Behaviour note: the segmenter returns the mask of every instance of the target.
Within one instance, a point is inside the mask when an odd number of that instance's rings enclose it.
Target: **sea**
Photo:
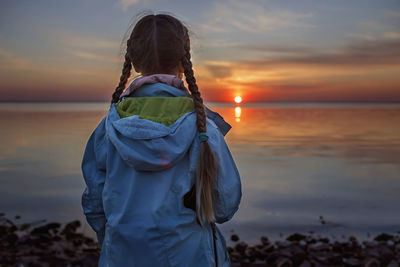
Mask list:
[[[306,233],[341,240],[354,236],[361,240],[368,240],[380,233],[400,233],[400,103],[245,103],[240,105],[206,102],[207,106],[221,115],[232,127],[225,138],[240,173],[243,193],[239,209],[231,220],[218,226],[229,243],[231,234],[237,234],[241,240],[251,243],[257,243],[262,235],[273,240],[283,239],[293,233]],[[80,231],[94,238],[94,233],[86,222],[81,207],[81,196],[85,187],[81,171],[81,160],[86,143],[91,133],[108,111],[108,103],[0,103],[0,211],[15,222],[59,222],[64,223],[79,219],[82,223]]]

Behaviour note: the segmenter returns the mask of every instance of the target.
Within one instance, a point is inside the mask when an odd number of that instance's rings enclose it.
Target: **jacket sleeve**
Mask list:
[[[104,239],[106,218],[104,212],[102,201],[102,193],[106,175],[106,146],[104,145],[106,140],[105,135],[105,119],[103,119],[91,135],[87,143],[83,157],[82,164],[82,171],[86,186],[86,187],[82,195],[81,202],[84,214],[88,223],[96,233],[99,243],[102,244]]]
[[[217,182],[216,187],[216,197],[214,200],[214,211],[217,223],[221,224],[231,219],[238,209],[241,200],[242,192],[240,177],[237,167],[222,133],[218,130],[210,131],[208,141],[213,151],[217,161],[217,173],[216,178]],[[208,127],[208,129],[212,128],[217,129],[215,127]]]

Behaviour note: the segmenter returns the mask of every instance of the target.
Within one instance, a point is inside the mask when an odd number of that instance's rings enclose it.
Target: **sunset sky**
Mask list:
[[[65,1],[43,0],[1,0],[0,5],[0,101],[109,101],[119,79],[126,47],[125,42],[135,16],[139,11],[169,12],[185,22],[190,27],[193,60],[195,76],[205,101],[232,101],[236,95],[242,96],[244,102],[263,101],[295,101],[400,102],[400,1],[396,0],[325,0],[265,0],[240,1],[236,0],[173,1],[161,0],[79,0]]]

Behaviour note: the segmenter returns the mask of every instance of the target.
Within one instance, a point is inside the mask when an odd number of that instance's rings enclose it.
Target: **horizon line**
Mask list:
[[[395,104],[399,103],[400,105],[400,100],[389,101],[383,100],[373,101],[355,100],[332,100],[310,101],[297,101],[289,100],[287,101],[253,101],[243,102],[239,104],[229,101],[204,101],[205,103],[209,102],[210,103],[220,103],[237,105],[252,104],[271,103],[269,104],[280,103],[355,103],[359,104],[364,103],[368,104],[369,103]],[[0,103],[110,103],[110,101],[92,100],[35,100],[0,100]]]

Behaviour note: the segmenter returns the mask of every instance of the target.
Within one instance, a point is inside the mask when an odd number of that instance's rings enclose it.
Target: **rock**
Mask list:
[[[285,249],[287,248],[279,250],[279,255],[282,257],[292,258],[292,253],[290,249]]]
[[[247,250],[245,251],[245,255],[249,260],[251,262],[255,262],[257,254],[257,253],[254,247],[253,246],[249,246]]]
[[[73,266],[81,266],[94,267],[98,266],[98,262],[99,258],[98,257],[96,254],[87,254],[82,258],[77,261],[73,262]]]
[[[318,241],[321,242],[326,243],[330,243],[329,239],[327,238],[319,238]]]
[[[394,249],[394,250],[396,254],[400,254],[400,244],[397,244]]]
[[[300,267],[311,267],[311,263],[308,261],[306,260],[302,262],[299,266]]]
[[[16,234],[12,233],[8,235],[6,239],[10,246],[14,246],[15,244],[18,240],[18,236]]]
[[[265,262],[255,262],[250,265],[252,267],[265,267]]]
[[[310,236],[308,236],[306,237],[306,241],[308,244],[312,244],[317,242],[317,241],[314,237]]]
[[[377,246],[379,243],[380,242],[374,241],[363,241],[362,244],[363,242],[364,246],[372,248]]]
[[[91,259],[97,263],[100,255],[100,248],[98,243],[80,233],[74,232],[80,223],[73,223],[69,229],[72,239],[67,241],[58,234],[58,230],[61,225],[60,223],[48,223],[44,225],[39,225],[47,220],[42,220],[33,223],[15,224],[10,220],[6,218],[1,218],[1,223],[0,232],[1,236],[0,243],[0,266],[11,266],[93,266],[85,260],[86,264],[75,264],[74,261],[79,258],[84,259],[87,255],[91,254]],[[30,226],[40,224],[30,232]]]
[[[359,260],[355,258],[343,258],[343,263],[344,263],[349,266],[359,266],[360,264],[360,260]]]
[[[325,255],[311,255],[310,258],[311,259],[315,262],[322,264],[326,264],[328,261],[328,257]]]
[[[19,228],[20,231],[24,231],[28,229],[31,225],[32,224],[27,223],[23,223],[25,224],[22,224]]]
[[[264,245],[268,245],[270,243],[268,237],[264,236],[263,235],[260,239],[262,244]]]
[[[319,216],[319,217],[321,224],[326,224],[326,222],[323,217],[324,216]]]
[[[360,243],[354,236],[350,236],[347,241],[330,243],[329,238],[322,237],[318,234],[305,235],[300,233],[295,233],[282,240],[270,241],[267,236],[262,236],[259,244],[250,245],[240,240],[236,234],[231,234],[231,240],[238,243],[233,247],[227,247],[227,251],[231,260],[232,266],[279,266],[283,267],[290,266],[312,267],[325,266],[360,266],[371,267],[380,266],[399,267],[400,255],[400,233],[395,235],[381,234],[371,241],[364,241]],[[2,266],[51,266],[96,266],[99,258],[101,249],[98,243],[91,238],[85,236],[76,230],[81,226],[80,221],[73,221],[65,225],[61,231],[61,223],[48,223],[44,225],[45,220],[35,223],[17,224],[0,215],[0,261]],[[32,230],[32,225],[40,224]]]
[[[46,225],[34,228],[31,232],[31,235],[46,234],[50,234],[50,230],[51,231],[54,233],[58,232],[58,228],[62,225],[59,223],[48,223]]]
[[[291,235],[286,238],[286,240],[293,242],[296,241],[298,242],[305,239],[306,237],[305,235],[297,233],[295,233]]]
[[[330,264],[332,264],[334,266],[341,266],[342,264],[342,254],[340,253],[335,253],[333,252],[329,259]]]
[[[248,244],[244,242],[240,242],[235,246],[235,250],[242,254],[244,254],[244,253],[248,246]]]
[[[296,246],[292,248],[292,255],[291,259],[292,259],[294,265],[297,266],[303,262],[307,257],[307,255],[303,248],[299,247],[300,246]]]
[[[378,258],[379,260],[383,266],[387,266],[393,259],[394,258],[394,254],[392,250],[390,248],[383,244],[381,244],[376,248],[378,252]]]
[[[399,265],[397,261],[393,260],[386,266],[389,267],[399,267]]]
[[[285,241],[276,240],[275,243],[279,248],[285,248],[291,246],[292,244],[291,242],[284,240]]]
[[[231,253],[230,252],[230,256],[233,261],[240,261],[241,257],[242,256],[238,253],[240,252],[234,251]]]
[[[72,233],[76,232],[77,228],[78,228],[82,225],[81,224],[79,220],[74,220],[76,221],[73,221],[67,224],[64,228],[61,233],[61,235],[69,235],[67,234]]]
[[[358,241],[356,237],[352,236],[350,236],[349,239],[350,242],[354,243],[358,243]]]
[[[318,242],[319,243],[314,243],[309,245],[308,248],[311,251],[323,251],[321,250],[329,251],[331,250],[331,246],[329,244]]]
[[[367,251],[366,252],[368,256],[376,258],[379,258],[380,256],[379,250],[376,248],[369,248],[365,250]]]
[[[258,260],[262,260],[262,262],[265,258],[267,254],[263,247],[259,248],[261,247],[256,246],[254,250],[254,255],[257,261]]]
[[[364,267],[380,267],[380,263],[377,259],[373,258],[369,258],[371,259],[367,259],[365,262],[365,263]]]
[[[276,266],[279,267],[292,267],[293,265],[292,261],[290,259],[286,258],[279,258],[277,261],[277,262]]]
[[[264,249],[266,252],[270,252],[274,251],[275,247],[271,244],[267,245]]]
[[[271,265],[279,258],[279,255],[277,251],[272,251],[274,252],[269,253],[266,258],[267,259],[265,259],[268,264]]]
[[[239,241],[239,239],[238,235],[234,234],[232,236],[231,234],[231,239],[234,243],[235,242]]]
[[[393,237],[395,236],[391,235],[385,233],[383,233],[379,235],[374,238],[374,240],[381,242],[385,242],[389,240],[393,239]]]

